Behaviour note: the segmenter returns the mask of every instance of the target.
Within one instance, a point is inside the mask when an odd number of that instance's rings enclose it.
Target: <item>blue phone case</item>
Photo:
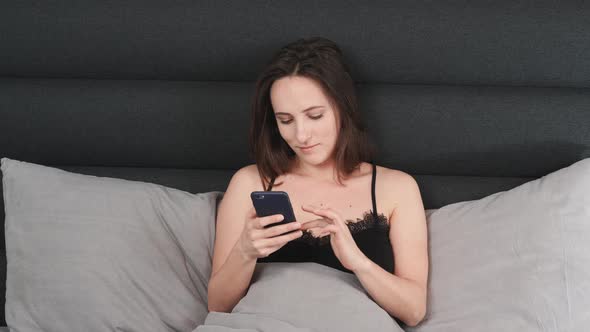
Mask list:
[[[278,214],[282,214],[285,218],[280,222],[268,225],[265,227],[270,227],[276,225],[295,221],[295,217],[292,206],[287,193],[283,191],[255,191],[251,193],[251,198],[258,217],[261,217]]]

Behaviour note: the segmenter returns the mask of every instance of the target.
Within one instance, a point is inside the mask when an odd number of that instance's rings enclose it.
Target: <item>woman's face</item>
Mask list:
[[[337,111],[333,109],[318,83],[311,79],[301,76],[288,76],[275,81],[271,87],[270,96],[272,105],[279,130],[282,137],[293,150],[300,161],[310,164],[317,165],[324,163],[332,157],[339,131],[339,124]]]

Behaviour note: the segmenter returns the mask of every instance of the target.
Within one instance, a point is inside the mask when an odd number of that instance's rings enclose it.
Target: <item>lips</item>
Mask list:
[[[304,147],[300,147],[300,149],[305,150],[307,150],[318,145],[320,143],[310,146]]]

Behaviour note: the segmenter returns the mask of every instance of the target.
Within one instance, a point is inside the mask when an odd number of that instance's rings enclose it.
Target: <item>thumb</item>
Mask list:
[[[257,214],[255,209],[254,206],[251,206],[248,212],[248,217],[253,218],[257,217]]]

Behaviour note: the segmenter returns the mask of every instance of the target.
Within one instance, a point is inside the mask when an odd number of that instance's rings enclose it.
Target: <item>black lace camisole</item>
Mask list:
[[[356,221],[350,220],[346,220],[347,224],[356,243],[359,248],[367,257],[387,271],[393,272],[394,264],[392,248],[389,238],[389,227],[387,216],[377,213],[375,194],[376,166],[372,161],[373,169],[371,185],[372,203],[372,210],[366,211],[361,218],[357,218]],[[346,272],[353,273],[342,265],[333,252],[330,242],[330,235],[317,238],[310,233],[304,232],[303,236],[291,241],[267,257],[258,259],[258,262],[314,262],[335,268]],[[271,192],[275,179],[272,179],[267,190]]]

